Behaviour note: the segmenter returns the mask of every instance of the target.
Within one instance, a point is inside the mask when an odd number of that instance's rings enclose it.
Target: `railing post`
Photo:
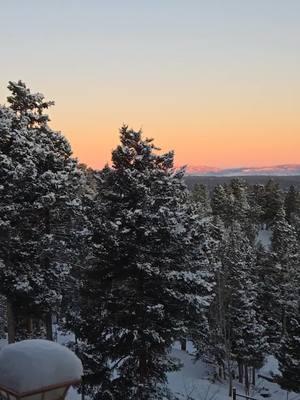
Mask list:
[[[237,400],[237,397],[236,388],[233,388],[232,393],[232,400]]]

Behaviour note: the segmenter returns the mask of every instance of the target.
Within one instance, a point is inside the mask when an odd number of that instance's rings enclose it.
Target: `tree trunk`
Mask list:
[[[81,379],[81,386],[80,384],[81,392],[81,400],[85,400],[85,385],[84,376],[82,376]]]
[[[243,372],[243,366],[241,362],[238,363],[239,379],[239,383],[243,383],[243,377],[244,379]]]
[[[223,376],[225,381],[227,378],[227,373],[226,368],[224,363],[223,366]],[[230,370],[229,368],[228,371]]]
[[[245,390],[246,396],[249,395],[250,389],[249,376],[248,371],[248,367],[249,366],[245,365]]]
[[[182,351],[186,351],[187,349],[187,343],[186,339],[181,339],[180,341],[181,345],[181,349]]]
[[[29,336],[31,336],[32,338],[33,328],[33,321],[31,317],[30,317],[28,318],[27,319],[27,329]]]
[[[50,312],[49,311],[46,315],[46,334],[47,340],[53,341],[53,335],[52,318],[52,313]]]
[[[256,371],[255,367],[253,367],[252,372],[252,383],[254,387],[256,383]]]
[[[231,361],[229,357],[228,356],[227,363],[227,369],[229,380],[229,397],[232,397],[233,382],[232,379],[232,372]],[[224,377],[226,380],[226,373],[223,375],[225,375]],[[224,371],[225,373],[225,368]]]
[[[10,344],[15,342],[16,332],[16,324],[15,315],[13,307],[13,305],[8,299],[7,301],[7,316],[8,336],[8,343]]]
[[[139,399],[143,400],[145,399],[144,390],[147,380],[147,356],[143,353],[141,353],[139,357],[139,370],[137,378],[138,380],[137,385],[136,398]]]
[[[232,395],[233,383],[232,378],[232,374],[233,373],[229,372],[229,396],[231,399]]]

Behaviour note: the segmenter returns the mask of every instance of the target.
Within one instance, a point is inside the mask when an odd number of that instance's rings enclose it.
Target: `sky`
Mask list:
[[[118,143],[120,126],[124,123],[137,130],[142,129],[145,136],[154,138],[156,145],[166,151],[174,149],[177,165],[203,165],[219,167],[260,166],[300,162],[300,0],[292,0],[53,0],[49,1],[33,0],[0,0],[0,103],[6,103],[8,81],[22,79],[34,91],[42,92],[48,100],[55,100],[55,106],[49,111],[52,127],[63,132],[71,143],[75,155],[81,162],[98,169],[110,160],[111,151]]]

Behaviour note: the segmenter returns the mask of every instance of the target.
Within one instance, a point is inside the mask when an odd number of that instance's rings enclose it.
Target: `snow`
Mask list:
[[[266,250],[270,249],[271,246],[272,232],[271,230],[265,230],[263,229],[259,231],[256,239],[256,243],[260,243],[264,248]]]
[[[3,347],[6,345],[7,345],[7,339],[2,338],[1,340],[0,338],[0,351],[2,348]]]
[[[75,341],[75,337],[74,333],[70,332],[65,332],[60,330],[58,324],[55,323],[53,324],[54,340],[62,345],[67,346],[69,345],[67,344],[74,343]]]
[[[213,367],[200,360],[195,361],[194,356],[195,349],[191,341],[187,341],[187,351],[180,350],[180,342],[175,342],[171,352],[171,356],[179,360],[182,365],[182,369],[168,374],[168,386],[179,400],[228,400],[228,382],[217,381],[213,379]],[[71,353],[72,359],[75,357],[77,368],[77,374],[75,379],[79,379],[82,374],[82,367],[76,356],[67,349],[60,345],[43,340],[33,340],[36,342],[42,342],[37,352],[41,357],[41,349],[49,351],[51,347],[50,355],[43,356],[34,366],[27,357],[23,361],[23,355],[27,353],[29,348],[33,348],[32,344],[26,347],[26,352],[21,351],[14,352],[14,357],[17,364],[17,370],[13,367],[15,374],[27,371],[26,375],[27,383],[33,380],[33,367],[34,369],[34,383],[37,384],[37,376],[35,370],[40,374],[40,367],[42,364],[46,366],[47,373],[54,373],[59,379],[66,368],[70,372],[69,368],[66,364],[66,354],[68,358]],[[256,387],[251,389],[250,395],[259,400],[264,398],[263,396],[268,394],[272,400],[281,400],[287,398],[287,392],[283,390],[276,384],[268,381],[261,377],[257,377]],[[279,373],[278,366],[278,362],[274,356],[268,356],[263,367],[258,371],[258,375],[270,378]],[[58,330],[57,334],[57,338],[60,343],[67,343],[75,339],[72,333],[64,334]],[[74,387],[69,389],[67,396],[67,400],[80,400],[81,396]],[[0,353],[0,385],[3,384],[3,365],[8,365],[7,359],[3,361],[2,357],[3,349]],[[2,345],[7,349],[18,346],[22,343],[27,342],[33,342],[32,340],[23,341],[13,345],[6,345],[6,339],[0,340],[0,349]],[[59,357],[53,365],[53,356],[49,357],[54,348],[59,350]],[[244,387],[235,381],[234,384],[239,394],[245,394]],[[289,399],[294,400],[300,400],[300,394],[290,393]],[[70,377],[63,376],[64,381],[70,380]],[[59,373],[56,371],[57,361],[59,365]],[[14,376],[13,379],[19,379]],[[37,386],[41,387],[41,383]]]
[[[171,356],[179,360],[183,367],[179,371],[168,373],[168,385],[173,394],[177,396],[179,400],[228,400],[228,381],[213,380],[214,370],[212,366],[200,360],[195,361],[194,355],[196,351],[191,341],[187,341],[187,351],[182,351],[180,342],[175,342],[172,348]],[[251,389],[250,395],[259,400],[265,398],[261,395],[269,394],[271,400],[281,400],[287,398],[287,392],[283,390],[276,384],[268,381],[261,377],[257,377],[256,386]],[[264,376],[268,378],[272,378],[279,373],[278,366],[278,362],[274,356],[268,356],[265,361],[264,366],[258,371],[258,375]],[[64,334],[58,330],[58,334],[57,338],[60,343],[65,343],[74,340],[72,333]],[[68,393],[67,400],[80,400],[80,395],[75,388],[71,388]],[[234,386],[239,394],[245,394],[244,386],[234,380]],[[300,394],[290,393],[289,399],[294,400],[300,400]]]
[[[171,356],[177,358],[183,365],[182,369],[168,374],[168,386],[177,397],[181,400],[229,400],[228,389],[228,382],[222,382],[213,379],[213,368],[209,365],[200,360],[195,361],[192,353],[193,349],[189,341],[187,347],[188,352],[180,350],[178,343],[172,350]],[[261,377],[257,377],[256,386],[251,388],[250,395],[258,400],[264,398],[267,394],[269,399],[276,400],[282,400],[287,398],[287,392],[281,389],[279,385],[268,381]],[[271,378],[278,373],[278,361],[272,356],[268,356],[263,367],[258,372],[258,374],[266,377]],[[244,387],[235,380],[233,386],[237,388],[237,394],[245,395]],[[295,400],[300,400],[300,394],[290,393],[288,399]]]
[[[201,388],[201,392],[206,392],[211,385],[208,379],[209,377],[210,368],[207,365],[200,361],[195,362],[192,356],[188,353],[175,348],[172,351],[172,357],[179,359],[183,366],[180,371],[173,372],[168,374],[168,384],[173,393],[181,399],[190,398],[187,396],[195,396],[197,391],[198,393]]]
[[[272,378],[273,375],[276,375],[280,373],[279,368],[278,361],[274,356],[271,356],[267,357],[265,365],[260,369],[260,374],[264,375],[264,376]]]
[[[80,380],[83,373],[82,363],[76,355],[68,349],[60,344],[45,340],[37,339],[32,340],[26,340],[16,343],[4,346],[0,352],[0,385],[19,393],[35,391],[47,386],[61,384],[65,382]]]
[[[78,392],[75,387],[70,387],[66,396],[66,400],[80,400],[82,399],[82,395],[79,393]],[[88,398],[87,396],[86,398]]]

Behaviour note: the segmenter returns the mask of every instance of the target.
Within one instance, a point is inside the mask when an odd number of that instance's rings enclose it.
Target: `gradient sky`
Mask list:
[[[175,149],[176,164],[207,165],[220,167],[269,165],[284,163],[300,163],[300,0],[147,0],[25,0],[0,0],[0,102],[5,103],[7,81],[22,79],[35,91],[39,91],[57,103],[50,113],[53,127],[63,132],[71,142],[75,154],[83,162],[94,167],[102,167],[110,158],[111,149],[118,143],[118,129],[124,123],[136,129],[142,128],[146,136],[155,137],[155,143],[164,150]]]

